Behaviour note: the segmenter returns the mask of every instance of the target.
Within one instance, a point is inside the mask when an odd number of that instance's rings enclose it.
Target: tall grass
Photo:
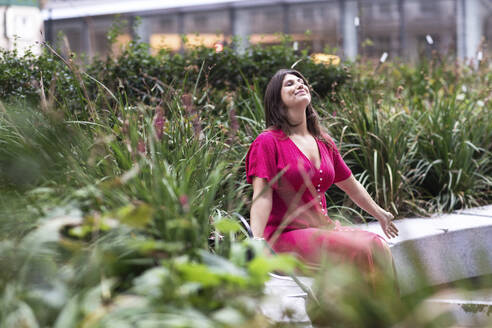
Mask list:
[[[413,181],[420,172],[416,172],[412,166],[417,155],[416,148],[416,142],[410,137],[417,127],[410,114],[402,109],[390,108],[389,104],[377,104],[371,97],[359,102],[347,97],[342,99],[346,107],[344,111],[338,112],[336,116],[332,116],[330,130],[340,138],[341,150],[346,157],[346,161],[354,172],[355,176],[372,195],[376,202],[398,214],[399,212],[418,211],[414,202],[417,195]]]
[[[385,66],[378,74],[358,68],[358,82],[325,100],[321,105],[326,124],[334,136],[339,139],[339,144],[359,181],[368,189],[377,202],[401,216],[447,212],[460,208],[488,204],[491,200],[491,114],[490,89],[482,83],[490,78],[490,71],[484,66],[478,73],[448,63],[424,62],[415,67],[397,64]]]
[[[491,111],[480,107],[472,102],[468,103],[452,98],[438,96],[432,104],[427,104],[421,109],[422,115],[418,118],[421,128],[415,137],[418,142],[417,151],[420,157],[420,164],[425,167],[427,173],[421,180],[419,187],[426,192],[429,200],[426,204],[431,212],[440,211],[447,211],[460,208],[482,205],[486,199],[490,200],[492,181],[490,142],[492,136]]]
[[[72,120],[70,114],[59,123],[44,126],[48,131],[59,134],[57,139],[47,138],[38,130],[23,129],[18,124],[6,130],[4,139],[8,146],[2,152],[2,168],[8,168],[25,153],[38,164],[32,178],[19,187],[13,174],[5,173],[13,189],[17,187],[19,198],[29,194],[38,198],[30,205],[41,209],[27,227],[19,228],[17,240],[13,240],[9,227],[14,226],[13,217],[2,218],[2,237],[0,263],[5,269],[0,276],[2,301],[0,318],[1,326],[14,327],[25,321],[30,326],[44,325],[70,327],[82,322],[89,326],[105,325],[112,320],[128,320],[139,327],[141,316],[169,327],[233,326],[257,320],[250,304],[260,295],[262,283],[267,277],[266,273],[280,264],[285,269],[291,265],[287,260],[260,266],[254,262],[246,263],[246,245],[237,244],[231,249],[230,238],[241,229],[230,214],[242,206],[234,192],[237,179],[233,172],[242,164],[231,159],[228,142],[230,135],[212,118],[205,125],[193,109],[186,112],[187,98],[176,97],[164,107],[156,109],[141,105],[118,108],[120,117],[110,117],[107,121],[85,122]],[[23,108],[17,110],[28,122],[37,117],[38,123],[45,115],[35,109]],[[32,176],[27,167],[12,166],[24,173],[24,178]],[[17,206],[18,202],[9,204],[2,214],[9,213],[8,209]],[[209,248],[210,236],[216,236],[213,248]],[[210,249],[226,258],[204,252]],[[227,260],[233,250],[234,262]],[[13,114],[16,109],[7,107],[8,113]],[[71,135],[66,134],[65,127],[70,127]],[[198,119],[200,128],[192,123]]]

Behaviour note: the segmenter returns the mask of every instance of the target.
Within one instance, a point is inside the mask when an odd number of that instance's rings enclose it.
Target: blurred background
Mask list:
[[[470,60],[481,60],[491,46],[492,32],[492,0],[279,0],[275,1],[255,0],[108,0],[104,1],[86,0],[0,0],[1,28],[0,46],[9,49],[16,47],[20,49],[43,40],[54,43],[61,34],[67,35],[71,51],[88,54],[88,58],[108,55],[110,46],[107,35],[116,17],[128,22],[120,31],[116,47],[136,39],[149,43],[153,52],[165,47],[178,53],[185,48],[200,44],[220,49],[222,45],[232,43],[238,51],[246,48],[248,43],[269,45],[279,43],[281,34],[291,35],[293,48],[306,49],[312,53],[324,52],[335,53],[345,59],[354,59],[359,55],[365,58],[380,58],[385,52],[389,58],[398,57],[411,60],[428,55],[434,50],[442,54]],[[183,35],[188,43],[183,43]]]

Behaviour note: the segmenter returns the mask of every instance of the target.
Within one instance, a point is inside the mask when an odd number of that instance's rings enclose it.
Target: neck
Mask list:
[[[295,126],[290,127],[290,130],[291,134],[300,135],[305,135],[309,134],[309,132],[307,128],[307,121],[305,111],[305,107],[303,108],[289,108],[287,111],[287,117],[290,123]]]

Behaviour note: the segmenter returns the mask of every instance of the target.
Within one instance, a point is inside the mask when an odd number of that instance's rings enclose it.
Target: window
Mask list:
[[[361,16],[367,18],[371,18],[374,16],[373,13],[373,4],[371,3],[362,2],[360,5],[361,12]]]
[[[391,14],[392,7],[391,3],[387,2],[384,2],[379,4],[379,12],[384,15],[387,15]]]
[[[419,8],[421,13],[427,15],[433,15],[438,13],[438,5],[435,1],[425,0],[420,0],[419,4]]]
[[[93,40],[93,45],[94,49],[93,50],[95,54],[100,55],[104,55],[108,53],[110,49],[110,45],[106,36],[108,31],[104,30],[96,30],[93,35],[94,39]]]
[[[196,16],[194,20],[194,24],[197,29],[203,29],[207,27],[208,23],[208,17],[204,15],[198,15],[200,16]]]
[[[303,8],[302,13],[303,17],[301,17],[305,20],[312,20],[314,17],[314,12],[313,8]]]
[[[160,27],[160,29],[165,30],[171,30],[173,27],[173,19],[169,17],[165,17],[161,19],[159,23]]]
[[[70,51],[80,54],[82,51],[87,52],[87,49],[83,49],[82,38],[81,30],[76,28],[67,28],[62,30],[63,32],[66,36],[69,43]]]
[[[273,17],[277,15],[278,15],[278,11],[273,9],[268,9],[263,12],[264,18],[265,18],[267,22],[268,21]]]
[[[369,39],[365,41],[364,50],[364,54],[369,57],[378,58],[380,57],[382,53],[387,52],[391,55],[391,40],[392,40],[390,35],[376,35]]]
[[[427,35],[418,35],[417,38],[417,47],[419,55],[422,56],[430,57],[432,55],[432,51],[435,50],[440,50],[440,37],[438,34],[432,33],[433,34],[429,34],[432,39],[432,44],[429,44],[428,40]]]

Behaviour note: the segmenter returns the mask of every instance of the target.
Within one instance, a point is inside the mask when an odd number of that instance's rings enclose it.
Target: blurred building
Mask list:
[[[43,22],[38,0],[0,0],[0,48],[11,50],[15,48],[22,54],[30,46],[33,52],[37,53],[40,49],[39,43],[42,39]]]
[[[234,46],[240,51],[246,47],[248,42],[256,44],[275,44],[280,42],[279,33],[290,34],[293,40],[293,46],[301,48],[308,47],[313,52],[331,51],[351,60],[358,55],[377,58],[385,52],[391,57],[402,57],[412,59],[428,54],[435,50],[443,54],[455,55],[460,58],[479,58],[485,54],[492,41],[492,0],[278,0],[274,1],[256,0],[176,0],[168,1],[146,0],[108,0],[104,1],[86,0],[48,0],[43,10],[46,38],[53,43],[61,32],[66,35],[72,51],[87,53],[90,57],[108,54],[110,45],[107,36],[116,16],[129,23],[119,29],[121,33],[116,40],[116,47],[136,38],[149,43],[154,50],[165,48],[180,52],[184,47],[202,44],[211,47],[219,43],[231,43],[235,35]],[[183,42],[182,36],[186,36],[187,44]]]

